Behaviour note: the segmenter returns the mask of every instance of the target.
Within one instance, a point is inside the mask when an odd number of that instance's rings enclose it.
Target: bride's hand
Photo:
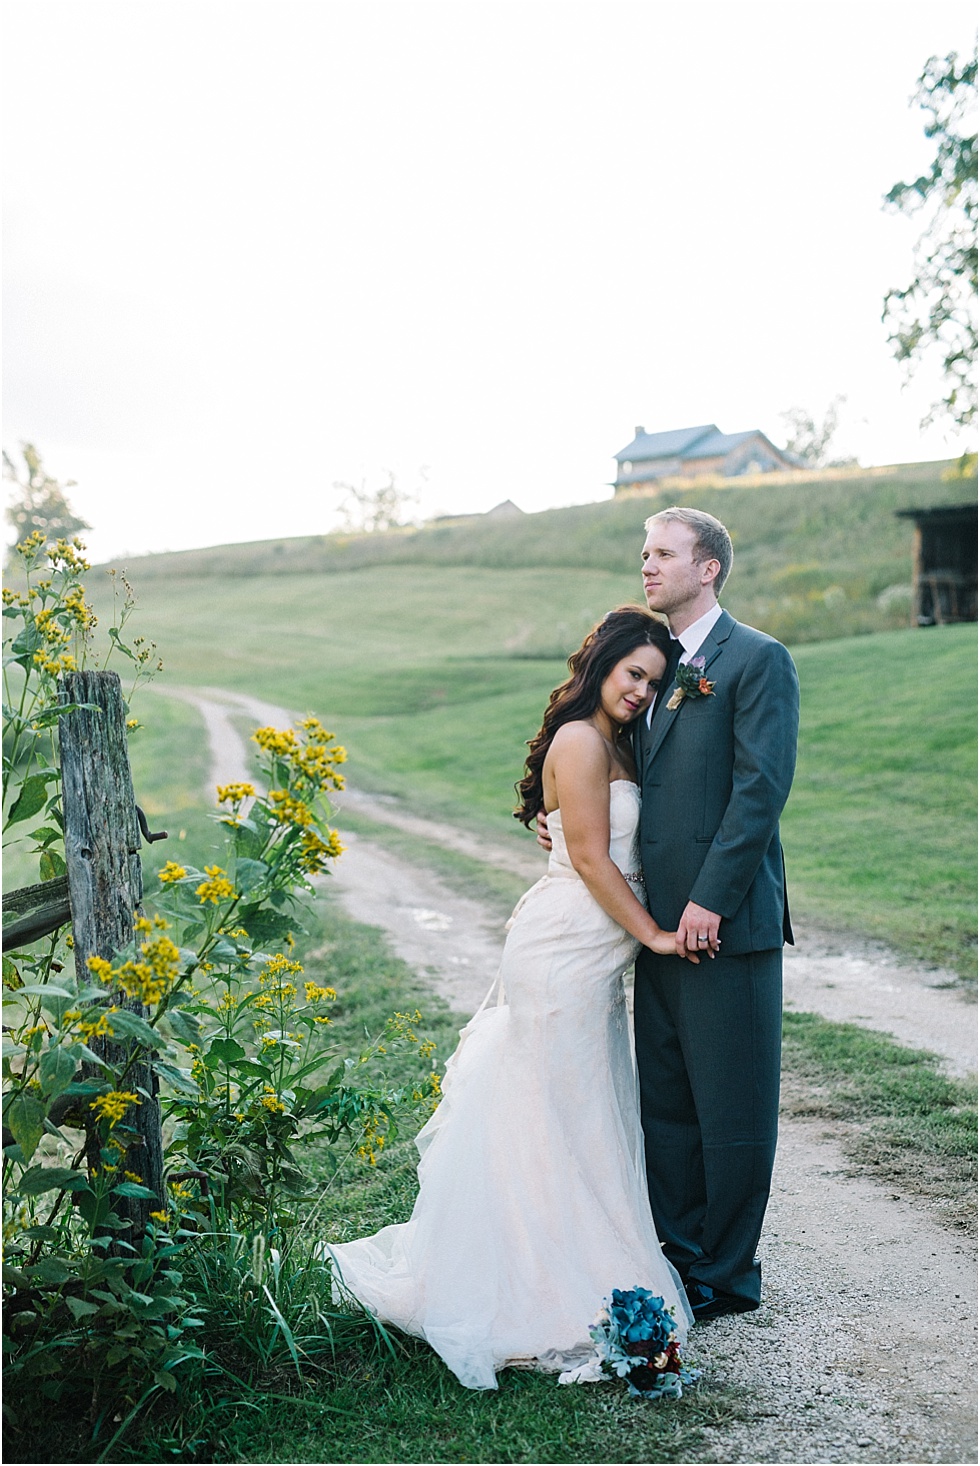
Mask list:
[[[548,829],[547,820],[547,815],[543,809],[538,812],[536,819],[536,835],[538,844],[546,851],[550,852],[552,848],[552,839]]]
[[[661,930],[648,945],[650,950],[660,955],[677,955],[676,942],[676,933]],[[685,957],[696,965],[699,965],[700,960],[696,952],[685,952]],[[714,956],[713,952],[708,955]]]

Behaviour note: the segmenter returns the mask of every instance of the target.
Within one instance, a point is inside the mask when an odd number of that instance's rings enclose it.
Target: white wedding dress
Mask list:
[[[647,1194],[637,1085],[623,981],[639,946],[596,902],[569,861],[558,810],[548,818],[553,845],[547,873],[521,900],[512,918],[497,982],[487,1001],[465,1028],[447,1068],[442,1103],[418,1135],[420,1191],[410,1220],[349,1243],[326,1246],[345,1289],[386,1323],[425,1339],[466,1387],[496,1388],[496,1370],[508,1364],[555,1370],[575,1370],[594,1354],[587,1329],[610,1290],[645,1286],[673,1305],[682,1342],[691,1318],[683,1288],[658,1243]],[[638,879],[639,790],[633,783],[619,780],[610,786],[611,857],[626,876]]]

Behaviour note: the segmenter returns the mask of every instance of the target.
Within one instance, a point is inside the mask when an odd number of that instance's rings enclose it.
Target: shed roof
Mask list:
[[[962,503],[955,505],[934,506],[929,508],[908,508],[895,511],[896,516],[914,520],[918,524],[935,524],[967,525],[976,522],[978,511],[977,503]]]
[[[656,433],[637,433],[629,445],[615,455],[616,462],[651,460],[681,456],[702,438],[720,432],[715,424],[708,424],[689,428]]]

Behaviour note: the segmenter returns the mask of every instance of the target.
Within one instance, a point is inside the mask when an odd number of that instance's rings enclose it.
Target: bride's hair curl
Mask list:
[[[513,815],[529,828],[543,806],[543,768],[546,757],[557,730],[566,723],[589,718],[600,705],[602,684],[616,665],[640,645],[653,646],[666,657],[670,649],[670,634],[665,624],[644,608],[627,604],[610,611],[588,634],[580,647],[567,659],[571,676],[551,693],[540,731],[530,741],[524,776],[515,786],[520,802]]]

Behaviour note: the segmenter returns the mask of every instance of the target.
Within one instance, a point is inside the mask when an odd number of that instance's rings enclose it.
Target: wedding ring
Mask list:
[[[709,940],[706,935],[699,935],[697,939],[699,943],[705,943]]]

